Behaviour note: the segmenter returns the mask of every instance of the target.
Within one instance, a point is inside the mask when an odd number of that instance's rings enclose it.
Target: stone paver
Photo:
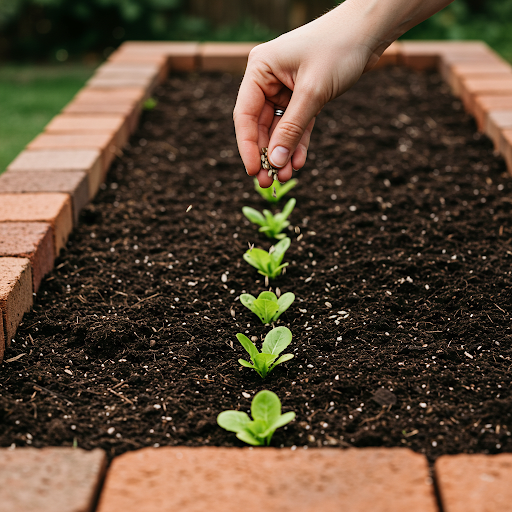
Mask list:
[[[75,150],[60,149],[62,150],[26,150],[20,153],[6,170],[15,172],[22,171],[86,171],[88,178],[90,199],[94,197],[102,181],[105,171],[102,165],[101,151],[92,149]]]
[[[60,192],[69,194],[72,201],[74,223],[77,224],[80,212],[89,201],[89,190],[87,173],[84,171],[8,171],[0,175],[0,193],[27,193],[50,192]]]
[[[104,452],[98,449],[91,451],[69,448],[17,448],[13,450],[5,449],[0,450],[0,507],[3,512],[93,512],[95,503],[106,467],[106,458]]]
[[[30,260],[32,268],[33,285],[34,291],[37,291],[43,278],[53,267],[55,257],[55,253],[52,230],[49,223],[39,222],[2,222],[0,225],[0,257],[10,256],[15,257],[24,257]]]
[[[486,125],[488,113],[494,110],[512,110],[512,96],[488,95],[476,95],[474,99],[474,110],[473,114],[477,123],[479,131],[484,131]]]
[[[32,306],[33,302],[32,274],[30,261],[28,258],[6,257],[0,257],[0,308],[3,318],[5,340],[5,344],[8,348],[13,338],[25,312],[29,311]],[[0,477],[0,490],[6,484]],[[0,504],[3,502],[0,498]]]
[[[481,454],[469,455],[462,454],[450,456],[442,456],[435,462],[435,474],[444,512],[504,512],[512,510],[512,488],[510,484],[512,480],[512,454],[486,455]]]
[[[70,198],[68,194],[60,193],[38,193],[12,194],[4,193],[0,195],[0,222],[48,222],[52,227],[54,238],[55,255],[58,255],[61,249],[65,247],[66,242],[73,227],[73,215]]]
[[[249,54],[252,49],[260,43],[204,43],[200,49],[200,66],[203,71],[221,71],[239,73],[243,73],[246,67]]]
[[[114,460],[107,477],[97,512],[206,512],[239,512],[293,512],[364,512],[435,512],[437,508],[425,458],[406,449],[352,449],[346,450],[328,449],[297,450],[266,448],[255,449],[166,447],[157,449],[149,448],[121,455]]]

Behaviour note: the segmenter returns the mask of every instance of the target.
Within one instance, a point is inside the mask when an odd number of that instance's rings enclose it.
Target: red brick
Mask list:
[[[67,239],[73,228],[73,217],[70,197],[68,194],[58,193],[38,193],[12,194],[4,193],[0,195],[0,222],[48,222],[52,227],[54,238],[55,255],[58,255],[61,249],[65,247]]]
[[[146,96],[146,90],[142,87],[133,87],[129,88],[101,90],[84,87],[74,97],[73,101],[78,101],[86,103],[100,103],[104,102],[111,104],[123,103],[130,100],[136,102],[143,102]]]
[[[155,449],[149,448],[124,454],[114,460],[107,477],[97,512],[147,512],[168,511],[193,512],[238,512],[242,507],[245,512],[281,512],[285,511],[304,512],[332,512],[336,511],[365,512],[433,512],[437,510],[425,458],[406,449],[352,449],[346,450],[328,449],[297,450],[266,448],[255,449],[167,447]]]
[[[486,125],[488,113],[494,110],[508,110],[512,109],[512,96],[500,96],[476,95],[474,99],[474,110],[473,114],[476,120],[479,131],[484,131]]]
[[[107,89],[112,88],[117,89],[125,87],[141,86],[148,90],[152,90],[156,84],[156,77],[139,77],[132,75],[122,75],[112,76],[106,77],[93,77],[87,82],[87,86],[91,89]]]
[[[243,73],[246,67],[249,54],[252,49],[260,43],[206,43],[201,45],[200,52],[200,66],[203,71],[221,71],[237,73]]]
[[[461,96],[466,110],[470,113],[474,113],[475,97],[478,95],[489,95],[512,96],[512,79],[508,78],[501,79],[470,79],[462,81],[461,92]]]
[[[12,172],[25,171],[38,172],[45,171],[85,171],[88,177],[88,181],[90,198],[94,197],[103,179],[106,169],[103,168],[101,158],[101,151],[89,149],[79,150],[81,149],[67,150],[62,150],[26,150],[19,154],[17,158],[8,166],[7,170]]]
[[[155,79],[156,83],[162,83],[167,78],[169,71],[169,66],[164,66],[153,63],[143,64],[145,63],[139,63],[131,64],[125,63],[107,62],[98,68],[95,73],[95,77],[100,77],[105,78],[116,77],[120,75],[126,76],[126,75],[150,77]]]
[[[371,69],[375,69],[387,66],[393,65],[397,65],[399,61],[400,47],[402,43],[395,41],[385,50],[376,65]]]
[[[0,193],[15,193],[60,192],[69,194],[72,200],[73,212],[75,224],[79,223],[78,222],[79,213],[88,202],[90,198],[87,174],[85,171],[8,171],[0,175]]]
[[[153,63],[162,66],[164,66],[168,69],[170,69],[169,57],[159,54],[149,54],[139,53],[123,52],[117,51],[109,57],[108,62],[113,63],[131,64],[135,64],[142,63],[142,64]]]
[[[31,150],[46,149],[96,149],[100,151],[102,156],[102,165],[104,169],[108,169],[115,155],[121,147],[115,140],[116,133],[113,131],[92,131],[90,132],[84,132],[60,133],[48,132],[40,134],[31,142],[27,145],[27,149]]]
[[[470,56],[475,59],[477,55],[487,55],[492,54],[492,50],[484,43],[477,41],[407,41],[400,41],[401,45],[400,50],[399,63],[417,70],[434,69],[438,67],[442,58],[453,56],[459,56],[464,60],[466,56]]]
[[[512,480],[512,454],[487,455],[479,454],[472,455],[460,454],[461,455],[442,456],[435,462],[435,472],[444,512],[504,512],[511,509],[512,497],[512,488],[509,484]]]
[[[139,59],[150,57],[154,59],[164,57],[169,63],[172,71],[192,71],[197,69],[201,44],[193,42],[171,42],[127,41],[121,45],[119,49],[109,58],[109,62],[129,62],[132,58],[134,63]]]
[[[504,129],[512,129],[512,109],[508,110],[497,110],[488,112],[487,120],[485,128],[485,132],[495,145],[495,149],[503,153],[504,148],[501,147],[501,135]]]
[[[31,261],[33,284],[33,290],[37,291],[43,278],[53,267],[55,255],[52,230],[50,224],[42,222],[2,222],[0,225],[0,257],[10,256],[27,258]]]
[[[504,130],[502,133],[502,137],[501,146],[504,148],[503,155],[507,164],[508,171],[511,176],[512,174],[512,130]]]
[[[30,261],[28,258],[6,257],[0,258],[0,311],[3,317],[5,341],[6,346],[9,347],[11,342],[22,319],[25,312],[29,311],[32,306],[33,302],[32,274]],[[2,484],[1,489],[5,486],[5,482],[1,478]]]
[[[470,62],[468,63],[460,63],[452,65],[450,75],[448,82],[452,89],[453,94],[457,96],[461,94],[462,81],[468,79],[491,79],[512,78],[512,67],[506,63],[498,62],[490,63],[478,62],[480,63]]]
[[[0,450],[0,500],[2,512],[92,512],[105,473],[106,459],[104,452],[98,449],[87,451],[77,448],[52,447],[40,449],[28,448],[4,449]]]

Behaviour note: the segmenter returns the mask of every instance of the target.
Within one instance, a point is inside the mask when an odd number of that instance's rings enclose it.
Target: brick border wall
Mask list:
[[[96,194],[115,155],[120,153],[137,126],[144,102],[171,71],[210,71],[243,72],[253,43],[125,42],[96,72],[86,85],[9,166],[0,179],[0,363],[24,315],[32,306],[33,298],[45,274],[53,268],[55,257],[65,245],[81,210]],[[454,94],[461,99],[466,110],[474,116],[479,130],[490,137],[496,149],[505,159],[512,175],[512,67],[482,42],[415,42],[392,43],[379,61],[378,66],[401,64],[417,70],[438,69]],[[469,455],[445,456],[436,461],[435,472],[444,512],[506,510],[512,500],[512,489],[506,484],[512,477],[512,454],[495,456]],[[424,457],[403,449],[350,450],[350,471],[369,475],[354,492],[365,492],[367,485],[376,489],[373,510],[437,510],[432,488],[426,490],[422,486],[428,478]],[[99,504],[101,512],[118,510],[119,489],[126,489],[126,480],[136,478],[141,490],[147,483],[145,475],[131,476],[122,462],[145,451],[141,450],[115,459]],[[402,464],[413,464],[412,459],[420,457],[423,469],[414,468],[406,485],[410,500],[401,501],[404,487],[385,476],[386,485],[379,487],[368,462],[379,453],[394,454],[382,456],[383,472],[391,474]],[[335,486],[338,494],[319,494],[323,511],[339,510],[341,481],[351,477],[340,469],[336,476],[332,474],[332,465],[347,457],[343,451],[336,451],[335,461],[324,463],[330,474],[319,472]],[[199,448],[187,452],[183,470],[193,475],[206,458],[216,458],[216,450],[228,459],[237,459],[239,450]],[[231,510],[205,495],[192,501],[185,496],[176,506],[185,512],[208,509]],[[288,450],[274,450],[269,464],[267,457],[255,461],[256,468],[266,464],[277,469],[283,458],[290,465],[303,458]],[[87,496],[92,509],[104,466],[95,460]],[[224,475],[212,497],[220,501],[225,493],[241,503],[242,491],[229,485]],[[166,450],[161,475],[172,474],[173,467],[167,467],[169,458],[177,457],[183,450],[175,448]],[[166,478],[161,478],[162,494],[144,510],[159,510],[160,496],[168,500]],[[363,501],[348,500],[344,510],[369,510]],[[316,454],[306,463],[322,466],[323,450],[310,450]],[[0,450],[0,474],[14,465],[3,456],[6,450]],[[0,485],[0,502],[20,512],[19,503],[9,502]],[[291,493],[290,497],[297,510],[314,510],[303,506]],[[264,489],[268,498],[276,491],[269,482]],[[64,487],[48,490],[58,498]],[[153,455],[146,457],[148,467],[154,467]],[[16,449],[17,456],[23,460],[25,449]],[[48,510],[59,512],[54,500]],[[213,478],[215,468],[203,478]],[[88,452],[78,451],[81,457],[88,457]],[[24,486],[32,489],[32,482],[24,482]],[[303,480],[298,466],[296,477]],[[421,495],[421,506],[414,500]],[[40,472],[34,479],[46,477]]]

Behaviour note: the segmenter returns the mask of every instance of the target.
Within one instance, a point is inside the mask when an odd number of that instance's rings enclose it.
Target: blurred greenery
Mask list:
[[[482,40],[486,42],[506,59],[512,62],[512,0],[457,0],[432,17],[406,33],[403,39],[435,39]]]
[[[12,161],[28,142],[41,132],[44,127],[62,108],[84,84],[94,70],[90,67],[78,65],[28,66],[16,65],[0,66],[0,135],[0,173],[4,171],[6,166]]]

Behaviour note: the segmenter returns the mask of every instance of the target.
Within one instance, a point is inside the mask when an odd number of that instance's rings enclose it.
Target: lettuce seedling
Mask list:
[[[285,293],[278,298],[274,293],[266,291],[260,293],[257,299],[253,296],[249,294],[242,294],[240,297],[240,302],[258,316],[263,323],[266,324],[277,321],[281,314],[287,310],[293,302],[295,298],[294,294],[290,292]]]
[[[270,248],[268,252],[262,249],[254,248],[250,248],[243,256],[244,260],[257,269],[258,269],[259,273],[265,276],[269,279],[273,279],[282,273],[282,269],[289,265],[287,263],[281,264],[285,254],[291,243],[290,238],[285,237],[274,246]]]
[[[295,187],[298,182],[296,179],[292,179],[283,184],[276,180],[274,180],[273,184],[268,188],[264,188],[260,187],[257,179],[255,177],[254,181],[255,189],[263,198],[269,202],[273,203],[277,203],[285,194]],[[275,190],[275,196],[273,195]]]
[[[296,201],[293,197],[286,204],[281,212],[274,215],[268,210],[263,210],[263,216],[259,211],[247,206],[243,207],[242,210],[247,219],[260,226],[259,232],[264,232],[268,238],[283,239],[286,235],[282,231],[291,224],[287,219],[295,207]]]
[[[290,422],[295,418],[295,412],[288,412],[281,415],[281,402],[275,393],[267,390],[262,390],[256,394],[251,403],[251,409],[252,421],[246,412],[231,410],[221,412],[217,418],[218,425],[228,431],[236,433],[236,437],[245,443],[256,446],[269,445],[276,429],[284,426]]]
[[[293,358],[294,354],[285,354],[278,358],[279,354],[288,347],[292,340],[292,333],[288,328],[281,326],[271,330],[266,336],[262,346],[261,354],[248,337],[240,333],[237,334],[237,338],[249,355],[251,359],[252,364],[245,360],[239,358],[239,362],[242,366],[255,369],[258,374],[263,378],[272,371],[274,367]]]

